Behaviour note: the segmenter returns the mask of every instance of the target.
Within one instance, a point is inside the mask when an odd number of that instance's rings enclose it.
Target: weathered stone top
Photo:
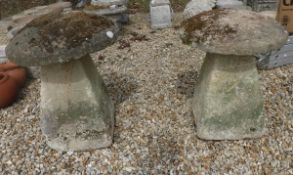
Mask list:
[[[113,43],[117,36],[118,28],[112,21],[101,16],[92,16],[79,12],[72,12],[67,14],[61,14],[57,16],[43,16],[32,21],[25,27],[11,40],[6,49],[6,56],[12,61],[20,65],[27,66],[49,65],[55,63],[61,63],[68,62],[73,59],[78,59],[87,54],[101,50]]]
[[[277,49],[286,43],[288,34],[281,25],[278,24],[274,19],[263,16],[257,13],[245,10],[236,10],[226,9],[224,10],[214,10],[201,13],[182,22],[182,33],[181,37],[184,43],[189,44],[193,44],[207,52],[229,55],[253,55],[266,52]]]
[[[156,6],[169,5],[170,3],[170,1],[168,0],[151,0],[151,1],[150,5],[154,7]]]

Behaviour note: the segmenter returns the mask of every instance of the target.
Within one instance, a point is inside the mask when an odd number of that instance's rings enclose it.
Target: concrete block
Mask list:
[[[173,26],[172,25],[172,11],[171,9],[169,0],[152,0],[150,3],[150,14],[151,24],[151,28],[155,29],[159,29],[169,27]]]

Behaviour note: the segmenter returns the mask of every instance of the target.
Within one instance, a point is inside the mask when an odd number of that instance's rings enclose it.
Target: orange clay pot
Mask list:
[[[10,62],[5,62],[7,63],[1,63],[0,66],[0,70],[4,70],[5,71],[9,69],[12,69],[20,67],[20,66],[14,63]]]
[[[27,73],[26,69],[16,64],[11,62],[6,62],[8,63],[0,64],[0,71],[4,72],[16,81],[20,87],[24,87],[23,86],[25,83],[27,75]]]
[[[14,102],[17,96],[19,89],[17,82],[8,75],[2,72],[0,72],[0,108],[6,107]]]

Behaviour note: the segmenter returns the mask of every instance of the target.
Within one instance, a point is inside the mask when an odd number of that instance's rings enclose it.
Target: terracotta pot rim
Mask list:
[[[8,80],[9,76],[6,74],[2,72],[0,72],[0,85],[6,81]]]
[[[0,63],[0,71],[5,71],[3,72],[15,69],[22,68],[21,66],[16,64],[12,62],[6,62],[4,63]],[[7,67],[8,65],[8,69]],[[2,67],[4,68],[1,68]]]

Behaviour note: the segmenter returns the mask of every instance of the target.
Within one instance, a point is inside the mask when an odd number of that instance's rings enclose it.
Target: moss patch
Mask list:
[[[62,47],[73,48],[79,46],[84,42],[90,39],[94,34],[106,29],[113,25],[113,22],[101,16],[92,16],[82,13],[71,13],[60,16],[57,20],[49,16],[44,16],[40,18],[34,20],[26,27],[31,27],[38,28],[39,32],[40,38],[36,39],[32,39],[30,44],[35,45],[43,46],[46,51],[53,52],[54,47],[61,47],[60,45],[58,46],[59,42],[62,41]]]
[[[200,42],[198,43],[206,42],[207,40],[226,36],[227,35],[234,33],[236,33],[236,30],[231,27],[227,25],[223,26],[224,25],[219,24],[218,20],[227,14],[227,10],[217,9],[201,13],[186,20],[181,23],[181,27],[184,29],[185,35],[182,39],[185,44],[189,44],[193,41]]]

